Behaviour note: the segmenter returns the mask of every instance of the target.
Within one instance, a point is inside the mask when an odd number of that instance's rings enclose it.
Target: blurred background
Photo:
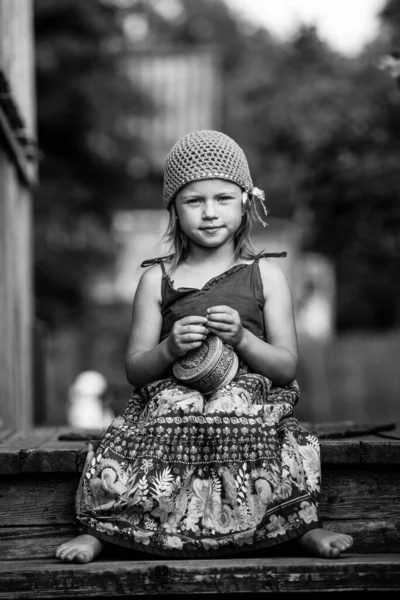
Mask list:
[[[177,138],[194,129],[219,129],[234,138],[246,152],[255,185],[266,192],[270,226],[254,230],[255,246],[270,252],[286,250],[289,256],[279,262],[288,275],[294,298],[301,356],[298,378],[301,389],[298,418],[313,421],[399,422],[400,418],[400,92],[394,79],[377,66],[379,58],[400,47],[400,0],[298,0],[57,0],[34,0],[35,74],[39,178],[33,201],[34,323],[34,391],[35,425],[66,424],[71,386],[82,371],[97,371],[107,382],[108,405],[115,414],[125,409],[131,390],[125,378],[124,363],[134,293],[141,273],[140,261],[160,255],[168,215],[162,204],[163,158]]]

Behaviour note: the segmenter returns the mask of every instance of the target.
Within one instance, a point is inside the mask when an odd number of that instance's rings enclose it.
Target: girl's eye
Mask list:
[[[227,201],[231,199],[233,199],[229,196],[222,196],[217,199],[220,201]]]
[[[201,199],[199,198],[191,198],[186,201],[187,204],[196,204],[201,202]]]

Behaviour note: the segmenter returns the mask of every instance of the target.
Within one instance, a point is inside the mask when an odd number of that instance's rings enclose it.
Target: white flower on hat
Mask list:
[[[262,190],[256,187],[253,187],[250,193],[251,193],[252,196],[256,197],[263,202],[265,201],[265,192]]]
[[[260,215],[257,209],[256,199],[261,206],[266,217],[268,214],[265,204],[265,192],[262,190],[254,186],[250,193],[250,197],[253,201],[254,199],[253,206],[254,213],[263,226],[265,228],[267,224]]]

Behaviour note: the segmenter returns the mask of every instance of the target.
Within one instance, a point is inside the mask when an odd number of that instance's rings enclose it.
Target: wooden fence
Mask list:
[[[32,0],[0,0],[0,341],[0,427],[27,429],[32,423],[31,325],[32,320],[31,263],[32,259],[31,240],[31,191],[35,176],[35,165],[32,159],[32,144],[35,134],[35,123],[33,49]]]
[[[400,422],[400,370],[399,366],[400,346],[400,329],[386,332],[353,332],[341,335],[323,344],[319,344],[314,340],[300,339],[300,349],[301,363],[298,377],[301,389],[301,398],[298,408],[299,415],[306,420],[319,421],[332,421],[351,420],[359,423],[376,422]]]

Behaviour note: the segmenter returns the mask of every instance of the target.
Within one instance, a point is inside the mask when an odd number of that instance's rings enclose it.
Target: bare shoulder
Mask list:
[[[285,272],[283,268],[274,262],[267,258],[262,258],[259,262],[260,273],[263,284],[265,294],[270,290],[272,286],[280,288],[288,289],[289,285],[287,277]]]
[[[149,267],[143,272],[139,280],[136,294],[139,295],[145,294],[148,298],[153,298],[161,301],[161,289],[162,271],[160,265],[157,264]]]

